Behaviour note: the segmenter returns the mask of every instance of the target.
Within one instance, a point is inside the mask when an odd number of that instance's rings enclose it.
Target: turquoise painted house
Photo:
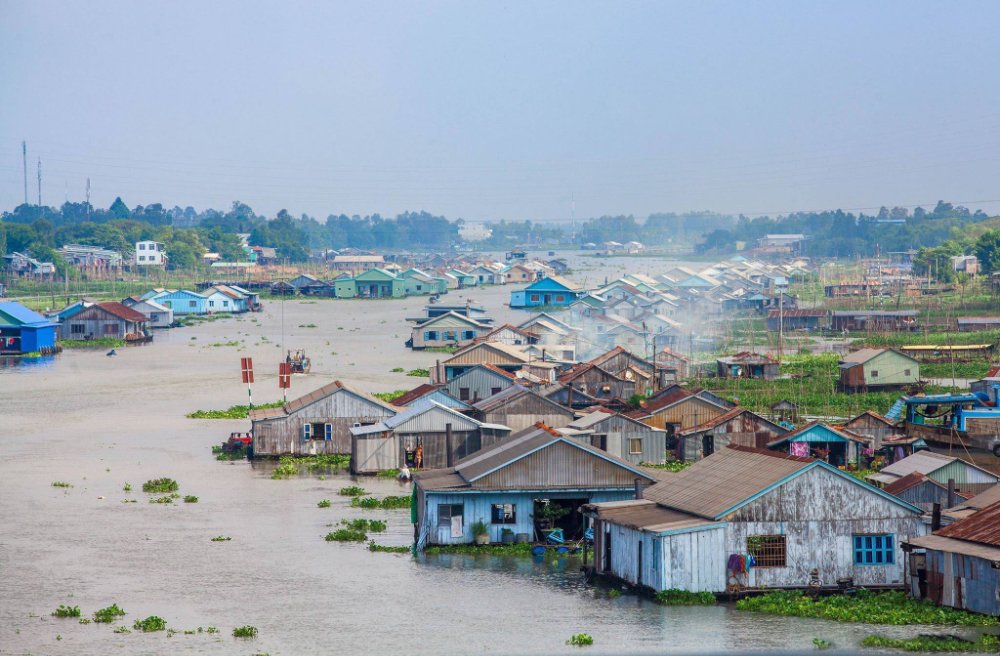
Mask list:
[[[511,292],[510,308],[541,307],[567,307],[586,294],[586,290],[566,279],[558,276],[548,276],[531,284],[523,290],[516,290]]]
[[[173,310],[175,316],[187,314],[203,315],[208,313],[208,297],[188,290],[166,290],[147,298],[144,295],[143,300],[153,300],[162,305]]]
[[[10,301],[0,303],[0,353],[10,354],[33,353],[51,353],[55,348],[56,323],[16,302]]]
[[[512,539],[519,534],[531,537],[552,528],[561,529],[566,540],[582,540],[585,529],[583,515],[576,511],[586,504],[634,499],[636,487],[649,485],[656,481],[638,467],[594,447],[565,437],[540,423],[461,459],[452,467],[422,471],[414,475],[417,549],[434,544],[461,544],[474,542],[473,526],[481,521],[491,542],[501,542],[506,534]],[[562,512],[547,512],[557,507]]]
[[[448,289],[447,281],[441,278],[435,277],[425,272],[415,268],[410,268],[398,275],[404,280],[404,292],[406,296],[442,294],[447,293]]]
[[[351,278],[338,278],[335,282],[335,291],[337,298],[399,298],[406,295],[404,278],[395,275],[383,269],[374,268]]]
[[[769,443],[767,448],[803,457],[816,457],[838,467],[846,465],[851,462],[859,464],[862,450],[867,446],[865,441],[816,420],[804,426],[784,435],[779,439]]]

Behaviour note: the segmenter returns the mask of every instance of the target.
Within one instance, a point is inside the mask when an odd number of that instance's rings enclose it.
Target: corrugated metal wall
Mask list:
[[[634,486],[635,474],[614,463],[598,459],[591,453],[564,443],[556,442],[494,473],[479,479],[477,486],[493,489],[535,489],[549,487],[623,487]]]
[[[657,412],[651,417],[640,420],[645,424],[659,428],[665,428],[667,424],[679,424],[680,430],[692,428],[708,421],[724,413],[727,410],[697,397],[689,397],[681,402]]]
[[[531,426],[540,421],[553,428],[560,428],[574,421],[574,413],[567,408],[558,407],[532,394],[525,394],[506,404],[483,415],[485,422],[508,426],[515,433]]]
[[[980,483],[985,484],[997,482],[997,476],[981,470],[970,467],[960,460],[957,460],[935,471],[930,475],[933,479],[946,484],[949,479],[954,479],[956,484],[971,483]]]
[[[968,555],[937,551],[928,549],[926,553],[927,579],[927,597],[938,604],[993,615],[1000,615],[1000,598],[997,593],[1000,588],[1000,569],[992,568],[992,563],[983,559]]]
[[[506,389],[513,385],[514,381],[483,368],[476,368],[464,373],[448,382],[445,387],[451,395],[457,399],[472,403],[485,399],[493,395],[495,389],[501,391]],[[468,397],[463,399],[462,389],[468,389]]]

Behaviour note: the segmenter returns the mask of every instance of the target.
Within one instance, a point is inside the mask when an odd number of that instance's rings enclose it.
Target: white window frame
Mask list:
[[[302,440],[305,441],[312,439],[312,424],[307,422],[303,424],[302,429]]]

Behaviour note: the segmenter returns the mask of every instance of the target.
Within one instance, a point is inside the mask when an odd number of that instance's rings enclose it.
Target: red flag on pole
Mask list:
[[[253,371],[252,358],[246,357],[241,358],[241,370],[243,383],[249,384],[254,382]]]
[[[286,389],[290,388],[291,372],[290,363],[279,363],[279,389]]]

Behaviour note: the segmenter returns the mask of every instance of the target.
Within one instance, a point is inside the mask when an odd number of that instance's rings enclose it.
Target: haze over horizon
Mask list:
[[[36,158],[43,160],[43,204],[83,201],[88,176],[95,206],[107,207],[119,194],[130,207],[153,203],[223,209],[238,199],[261,213],[362,214],[425,210],[451,218],[562,221],[590,216],[697,210],[753,214],[891,205],[932,207],[940,199],[993,213],[1000,211],[1000,75],[1000,46],[987,30],[1000,23],[1000,4],[994,2],[762,3],[430,2],[413,3],[111,2],[69,3],[0,1],[0,211],[23,203],[21,141],[28,141],[28,201],[36,202]]]

